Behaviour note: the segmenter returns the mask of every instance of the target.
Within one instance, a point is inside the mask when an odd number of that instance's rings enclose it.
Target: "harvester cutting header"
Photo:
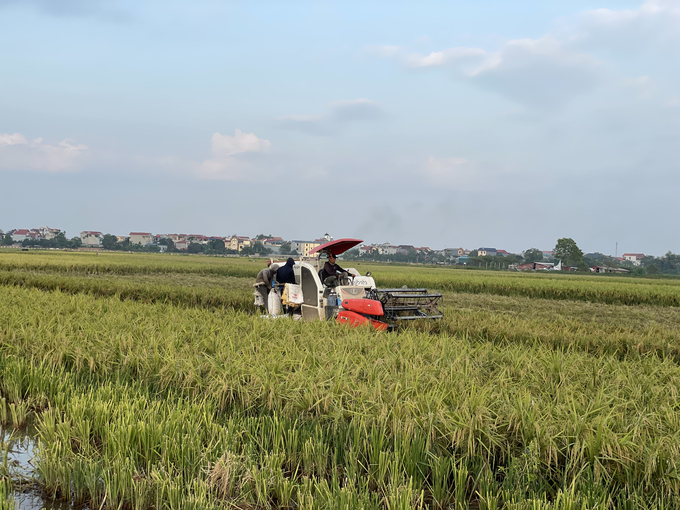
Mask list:
[[[401,322],[419,319],[438,319],[443,316],[436,306],[442,294],[429,292],[425,289],[393,288],[377,288],[370,272],[363,276],[354,268],[344,270],[335,264],[336,257],[362,242],[362,240],[346,238],[328,242],[317,247],[310,252],[309,256],[297,261],[288,261],[287,268],[292,267],[295,283],[290,279],[288,283],[276,282],[268,296],[269,316],[279,316],[281,302],[293,318],[309,321],[318,320],[334,320],[354,326],[369,325],[379,330],[392,329]],[[287,263],[275,263],[285,268]]]

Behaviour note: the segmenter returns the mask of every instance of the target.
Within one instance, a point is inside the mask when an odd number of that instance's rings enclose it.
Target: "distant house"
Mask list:
[[[505,250],[497,250],[497,255],[504,256],[506,257],[510,254]]]
[[[412,245],[398,245],[397,248],[396,253],[399,254],[404,254],[404,255],[408,254],[411,250],[415,250],[415,247]]]
[[[546,250],[542,251],[544,260],[549,260],[553,258],[554,258],[554,252],[552,251],[544,251]]]
[[[84,231],[80,233],[81,243],[86,247],[100,247],[102,244],[103,236],[102,232],[96,231]]]
[[[233,235],[228,241],[225,237],[225,241],[224,239],[226,249],[237,251],[242,251],[243,248],[251,246],[251,241],[249,237],[245,236],[239,236]]]
[[[174,242],[176,250],[187,250],[188,248],[188,242],[185,240],[180,240],[182,241],[178,241]]]
[[[279,246],[285,243],[285,241],[280,237],[272,237],[270,238],[266,238],[262,240],[262,244],[265,246]]]
[[[640,266],[641,262],[645,255],[641,253],[624,253],[622,257],[624,261],[628,261],[632,263],[632,264],[636,266]]]
[[[393,255],[397,253],[397,246],[392,245],[389,243],[384,243],[376,246],[379,255]]]
[[[478,251],[478,255],[479,257],[486,256],[492,256],[492,257],[497,255],[497,250],[494,248],[479,248]]]
[[[591,272],[600,273],[627,273],[631,272],[627,269],[616,267],[598,266],[589,267]]]
[[[129,236],[116,236],[117,240],[117,242],[122,243],[129,240]]]
[[[49,240],[54,238],[63,231],[59,230],[61,229],[56,229],[45,226],[36,229],[32,229],[32,231],[38,232],[41,238]]]
[[[129,240],[130,244],[136,244],[144,246],[148,245],[153,244],[153,234],[146,232],[131,232],[129,235]]]
[[[18,243],[20,243],[27,239],[29,235],[29,230],[27,229],[17,229],[12,232],[12,238],[13,242]]]
[[[168,236],[166,236],[176,244],[181,241],[186,241],[187,239],[187,235],[185,234],[168,234]]]
[[[206,236],[198,234],[190,234],[186,236],[186,239],[189,243],[206,244],[209,242],[210,238]]]
[[[458,257],[460,257],[469,256],[470,250],[467,250],[463,248],[460,248],[456,250]]]
[[[515,269],[519,271],[530,270],[550,270],[555,267],[555,263],[539,262],[533,262],[531,263],[518,264]]]

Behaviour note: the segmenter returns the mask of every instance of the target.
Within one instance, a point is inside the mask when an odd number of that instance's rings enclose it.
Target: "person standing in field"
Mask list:
[[[276,280],[277,284],[282,286],[287,283],[292,284],[296,284],[295,277],[293,267],[295,262],[293,258],[289,257],[284,265],[277,270],[276,275]]]
[[[279,267],[277,264],[272,264],[271,260],[267,262],[267,268],[262,269],[258,274],[254,286],[257,292],[262,296],[264,303],[264,308],[266,313],[269,313],[268,306],[268,295],[272,288],[272,281]]]

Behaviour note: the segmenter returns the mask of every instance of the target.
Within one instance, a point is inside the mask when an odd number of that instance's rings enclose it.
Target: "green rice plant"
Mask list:
[[[188,307],[0,285],[0,387],[8,407],[18,399],[37,412],[38,447],[36,461],[38,479],[51,496],[89,500],[89,506],[214,508],[220,505],[313,508],[375,508],[470,506],[530,508],[616,508],[629,502],[648,507],[678,503],[679,416],[676,411],[680,373],[676,360],[662,350],[636,351],[632,326],[628,338],[608,325],[539,319],[507,320],[487,312],[486,329],[465,312],[453,312],[439,332],[408,329],[396,334],[338,328],[331,324],[264,321],[238,311]],[[567,346],[582,334],[592,347]],[[669,340],[675,332],[670,322],[664,326]]]
[[[9,414],[11,418],[11,424],[15,429],[19,429],[25,427],[27,420],[29,409],[29,403],[25,401],[24,402],[14,403],[9,403]]]
[[[0,510],[15,510],[15,503],[13,495],[13,487],[11,481],[6,477],[0,476]]]
[[[431,479],[429,487],[433,501],[433,505],[435,509],[442,509],[447,508],[453,496],[450,485],[454,462],[451,457],[442,455],[442,456],[430,455],[429,465],[431,474]]]

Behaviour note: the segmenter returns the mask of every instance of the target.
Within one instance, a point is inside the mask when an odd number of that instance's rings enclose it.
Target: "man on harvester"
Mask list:
[[[338,279],[344,279],[348,277],[348,272],[339,266],[336,262],[336,256],[332,253],[328,253],[328,260],[325,264],[322,270],[322,280],[325,285],[334,286],[336,285]]]

